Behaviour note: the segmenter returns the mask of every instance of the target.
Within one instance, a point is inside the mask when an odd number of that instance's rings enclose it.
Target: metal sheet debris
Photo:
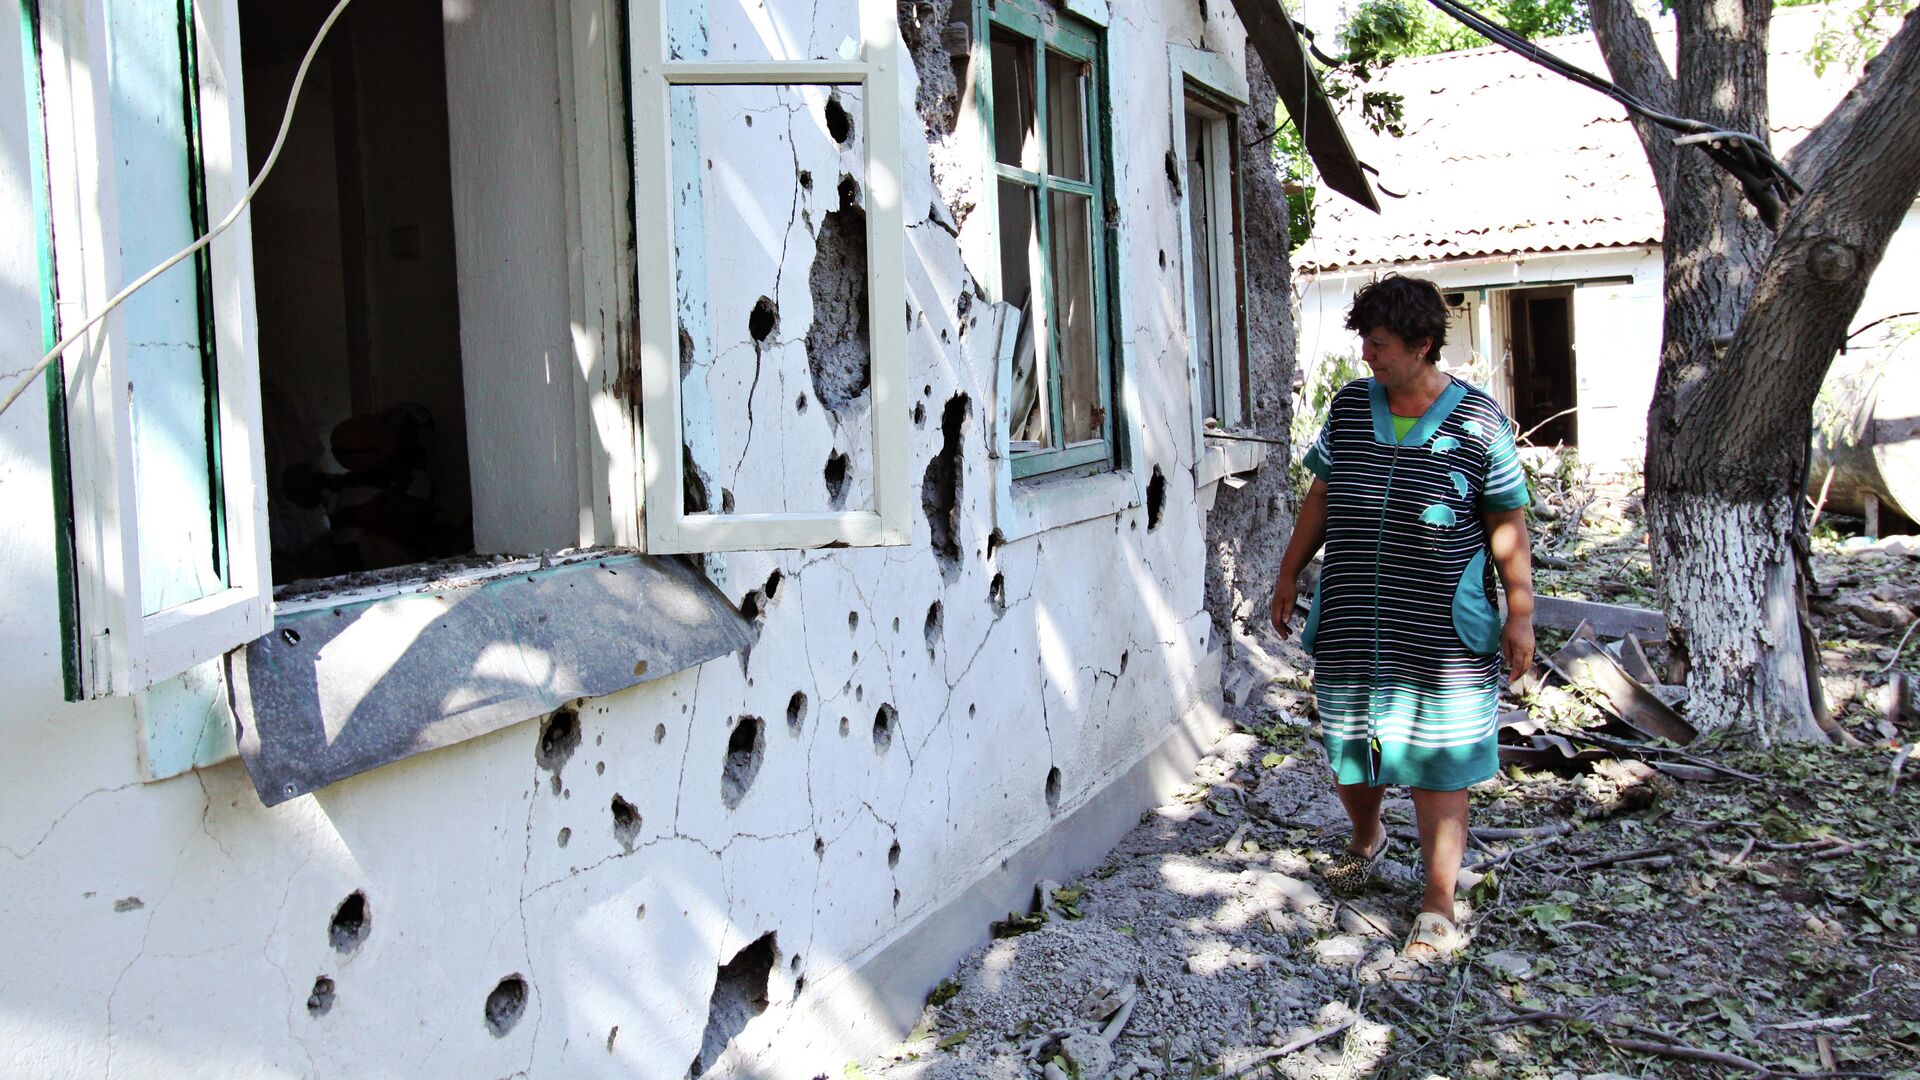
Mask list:
[[[488,580],[471,585],[306,610],[276,618],[274,631],[227,657],[240,752],[263,803],[270,806],[402,758],[459,742],[554,711],[571,701],[609,694],[739,650],[752,642],[752,627],[714,586],[682,560],[629,554]]]

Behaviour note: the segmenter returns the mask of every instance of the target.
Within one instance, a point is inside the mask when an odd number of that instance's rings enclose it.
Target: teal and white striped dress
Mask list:
[[[1314,657],[1315,695],[1326,748],[1338,782],[1456,791],[1489,778],[1497,771],[1496,721],[1501,673],[1501,625],[1482,514],[1526,506],[1529,498],[1508,419],[1489,395],[1454,379],[1402,440],[1397,441],[1385,390],[1370,378],[1343,387],[1331,402],[1327,423],[1302,463],[1328,485],[1328,517],[1323,568],[1301,642]]]

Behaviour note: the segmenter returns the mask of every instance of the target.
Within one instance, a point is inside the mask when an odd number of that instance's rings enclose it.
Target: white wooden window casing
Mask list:
[[[1198,335],[1189,334],[1188,368],[1194,453],[1199,484],[1258,464],[1265,456],[1256,444],[1208,441],[1201,380],[1211,377],[1219,427],[1230,430],[1246,425],[1246,393],[1241,381],[1242,244],[1235,209],[1237,195],[1232,152],[1233,118],[1213,106],[1245,106],[1250,98],[1244,77],[1220,54],[1187,46],[1169,45],[1171,123],[1173,151],[1185,177],[1187,161],[1200,154],[1205,185],[1183,183],[1179,230],[1185,324],[1192,328],[1205,312],[1211,321],[1212,364],[1206,366],[1194,345]],[[1199,259],[1207,260],[1212,297],[1204,306],[1194,290],[1192,268]],[[1191,147],[1187,128],[1196,97],[1204,103],[1200,128],[1208,145]],[[1195,237],[1188,200],[1207,200],[1208,236]]]
[[[906,544],[910,535],[910,489],[905,325],[897,314],[906,306],[898,33],[894,0],[859,0],[860,39],[854,59],[724,62],[669,59],[667,28],[669,0],[644,0],[632,7],[629,24],[634,135],[633,148],[642,392],[642,450],[646,545],[654,553]],[[806,513],[688,514],[684,505],[683,422],[679,365],[671,101],[674,86],[798,85],[859,87],[864,114],[860,124],[867,149],[865,184],[873,481],[873,510]]]
[[[81,694],[86,697],[133,694],[213,659],[271,628],[267,560],[250,230],[244,218],[208,249],[214,396],[219,511],[224,523],[217,580],[207,581],[203,594],[176,602],[143,579],[142,555],[202,541],[179,515],[212,514],[216,506],[140,505],[138,482],[143,466],[136,453],[135,409],[143,394],[158,395],[169,389],[160,375],[135,381],[135,347],[127,328],[132,300],[62,358],[67,383]],[[180,6],[170,0],[123,6],[98,0],[53,0],[41,7],[41,49],[55,271],[61,324],[77,325],[128,281],[150,269],[138,231],[155,226],[123,211],[116,171],[134,150],[116,146],[116,104],[139,105],[133,78],[115,84],[115,18],[125,34],[136,6],[151,20]],[[248,181],[235,7],[211,2],[191,5],[195,85],[205,209],[215,216],[236,203]],[[145,461],[149,470],[176,466],[157,453]],[[165,132],[158,120],[142,136]],[[169,273],[195,272],[189,261]],[[156,217],[178,208],[155,206]]]

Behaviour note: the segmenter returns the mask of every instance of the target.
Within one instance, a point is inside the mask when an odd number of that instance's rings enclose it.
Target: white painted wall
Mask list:
[[[961,392],[974,403],[965,434],[961,567],[943,577],[919,514],[907,548],[736,554],[719,559],[733,597],[785,573],[755,649],[585,705],[582,744],[554,784],[536,762],[533,722],[378,770],[267,811],[235,761],[156,783],[139,782],[133,707],[125,698],[73,706],[61,701],[58,605],[46,412],[34,395],[0,419],[0,655],[7,657],[0,765],[0,1074],[42,1076],[681,1076],[698,1047],[717,966],[762,933],[778,934],[771,1009],[742,1038],[787,1077],[831,1073],[895,1033],[888,1007],[916,1003],[966,941],[985,937],[985,914],[956,930],[951,921],[1024,886],[995,877],[1005,862],[1069,871],[1097,859],[1097,849],[1047,854],[1049,839],[1125,826],[1147,803],[1143,777],[1165,786],[1207,740],[1218,690],[1206,615],[1177,259],[1179,212],[1163,176],[1170,126],[1168,40],[1237,52],[1240,36],[1218,11],[1206,29],[1186,0],[1152,0],[1112,26],[1124,328],[1139,435],[1134,470],[1163,469],[1168,498],[1157,530],[1137,504],[986,549],[996,514],[983,411],[995,396],[986,304],[961,321],[954,302],[971,278],[954,237],[924,218],[934,195],[918,117],[905,116],[910,373],[929,420],[912,431],[915,480],[940,447],[940,406]],[[572,403],[547,392],[569,351],[552,7],[499,0],[446,5],[464,349],[473,432],[515,442],[511,453],[474,444],[475,493],[485,536],[524,548],[571,542],[577,531]],[[790,399],[801,372],[787,371],[771,438],[812,483],[832,436],[814,407],[799,424]],[[766,761],[737,809],[721,805],[720,772],[731,724],[742,714],[765,719]],[[0,253],[6,356],[37,356],[31,266]],[[0,217],[12,237],[26,231],[17,108],[0,101]],[[532,988],[525,1016],[502,1038],[482,1024],[488,992],[513,973]],[[369,898],[370,933],[349,955],[327,941],[333,909],[355,889]],[[631,854],[614,837],[609,807],[616,794],[636,805],[643,823]],[[741,383],[709,375],[716,413],[744,413]],[[871,729],[883,703],[899,713],[890,747],[877,750]],[[331,1012],[310,1016],[307,994],[322,975],[336,986]],[[743,313],[761,284],[714,282],[740,291],[713,303]],[[769,0],[775,15],[804,19],[814,0]],[[0,93],[22,85],[7,49],[0,48]],[[922,630],[936,600],[944,626],[931,645]],[[1047,774],[1061,772],[1058,812],[1046,805]],[[796,690],[809,702],[796,730],[786,720]],[[517,123],[484,128],[504,108]],[[744,336],[743,318],[716,324]]]

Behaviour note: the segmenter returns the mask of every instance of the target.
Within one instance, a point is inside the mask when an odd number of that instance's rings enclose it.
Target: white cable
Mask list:
[[[297,69],[288,100],[274,143],[259,172],[232,210],[215,226],[204,235],[147,272],[124,288],[78,328],[59,341],[0,402],[0,414],[4,414],[57,359],[107,317],[114,309],[165,272],[204,248],[233,225],[255,196],[274,167],[284,145],[308,70],[331,28],[353,0],[339,0],[324,21]]]

